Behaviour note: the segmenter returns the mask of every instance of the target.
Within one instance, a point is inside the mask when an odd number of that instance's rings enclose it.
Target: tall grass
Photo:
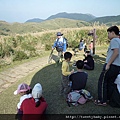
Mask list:
[[[14,60],[21,60],[23,55],[20,56],[20,59],[18,57],[17,53],[22,53],[27,55],[26,57],[27,59],[33,57],[39,56],[41,52],[40,51],[50,50],[53,43],[56,38],[56,33],[57,31],[61,31],[68,40],[69,47],[71,47],[73,48],[79,45],[79,43],[80,39],[84,39],[84,40],[88,45],[93,37],[87,35],[89,31],[93,29],[93,27],[80,27],[82,28],[61,29],[54,31],[50,31],[41,33],[31,34],[33,33],[17,35],[13,36],[4,36],[6,37],[1,36],[0,43],[0,63],[2,66],[2,63],[5,64],[1,61],[5,61],[5,63],[11,64],[11,62],[16,61]],[[95,27],[97,32],[95,33],[97,34],[96,45],[103,45],[108,43],[107,37],[106,26],[93,26]],[[24,57],[23,58],[24,60]]]

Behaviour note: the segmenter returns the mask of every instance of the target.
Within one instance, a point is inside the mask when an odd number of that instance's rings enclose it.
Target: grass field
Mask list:
[[[110,106],[109,105],[105,107],[101,106],[96,106],[92,101],[85,103],[87,104],[77,106],[77,107],[74,106],[68,107],[67,103],[65,101],[62,96],[59,96],[59,90],[61,79],[61,65],[60,65],[57,67],[55,67],[55,64],[51,64],[47,65],[41,69],[36,71],[33,73],[23,78],[1,93],[0,94],[0,114],[15,114],[16,112],[16,106],[19,100],[19,95],[17,96],[13,95],[14,89],[15,91],[19,83],[25,82],[28,83],[32,87],[36,84],[34,83],[40,82],[43,87],[43,95],[45,98],[48,104],[47,113],[50,114],[118,114],[120,113],[120,109],[116,108],[113,108]],[[105,60],[105,56],[101,54],[106,54],[107,48],[105,47],[97,47],[96,49],[96,53],[94,57],[95,61],[95,70],[91,71],[85,71],[88,72],[88,76],[89,75],[87,84],[86,89],[91,92],[92,96],[95,98],[97,98],[97,85],[99,76],[103,65]],[[81,52],[80,54],[78,54],[76,58],[74,55],[73,60],[78,59],[82,59],[83,55]]]

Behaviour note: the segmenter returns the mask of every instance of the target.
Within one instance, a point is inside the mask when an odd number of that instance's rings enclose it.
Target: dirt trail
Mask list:
[[[39,68],[40,69],[46,65],[47,64],[48,56],[40,58],[39,58],[35,60],[25,63],[22,64],[14,67],[15,68],[10,68],[2,72],[0,72],[0,92],[1,92],[8,87],[13,83],[16,81],[17,81],[23,77],[27,76],[28,74],[33,72],[37,69]]]

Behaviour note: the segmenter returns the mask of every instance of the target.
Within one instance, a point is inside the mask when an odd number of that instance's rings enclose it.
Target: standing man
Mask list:
[[[52,49],[53,51],[56,47],[56,49],[58,53],[59,60],[61,59],[59,58],[63,58],[63,56],[66,51],[66,41],[63,37],[62,35],[64,35],[60,33],[62,32],[57,32],[56,36],[57,34],[57,37],[55,41],[53,47],[52,45]],[[58,62],[59,62],[60,61],[58,61]]]
[[[120,67],[120,43],[119,32],[119,28],[117,26],[113,26],[107,29],[108,35],[109,41],[110,39],[110,44],[108,48],[107,54],[106,61],[103,67],[103,69],[100,75],[98,83],[98,98],[99,99],[95,100],[95,104],[98,105],[106,106],[107,105],[107,101],[109,101],[111,96],[113,92],[114,86],[115,86],[114,82],[117,77],[118,73],[119,75]]]

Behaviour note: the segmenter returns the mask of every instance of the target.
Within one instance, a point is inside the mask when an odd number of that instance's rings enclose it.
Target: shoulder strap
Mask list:
[[[57,43],[59,40],[59,38],[57,38]]]

